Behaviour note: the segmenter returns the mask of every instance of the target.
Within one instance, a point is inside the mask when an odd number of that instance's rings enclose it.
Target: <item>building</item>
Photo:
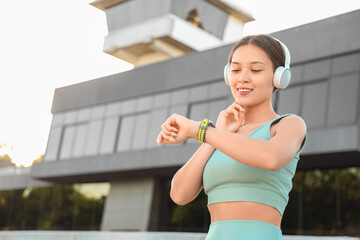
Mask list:
[[[129,11],[138,4],[146,4],[145,1],[96,1],[95,6],[104,8],[108,18],[109,33],[103,50],[115,56],[124,57],[138,66],[133,70],[74,85],[56,89],[52,108],[53,118],[44,162],[33,165],[28,178],[51,183],[73,183],[110,182],[111,189],[105,205],[102,223],[102,230],[162,230],[168,213],[164,209],[168,196],[167,185],[172,176],[192,155],[200,144],[193,139],[177,145],[158,145],[155,141],[160,131],[160,125],[174,112],[198,121],[206,117],[216,120],[219,112],[227,107],[233,100],[230,90],[223,80],[223,70],[233,43],[225,44],[216,31],[211,35],[200,32],[199,38],[218,39],[204,49],[189,44],[191,39],[180,39],[174,34],[176,22],[164,38],[154,30],[146,35],[151,41],[143,43],[144,35],[132,38],[133,45],[123,42],[133,29],[122,26],[122,21],[117,19],[120,12]],[[308,140],[297,169],[360,167],[360,161],[360,83],[360,29],[357,24],[360,20],[360,10],[271,34],[285,43],[291,51],[291,63],[292,79],[288,88],[279,93],[275,109],[279,115],[290,112],[300,115],[306,121],[308,129]],[[219,13],[225,20],[236,15],[238,25],[234,24],[241,33],[240,15],[248,22],[250,17],[238,10],[234,13],[229,13],[228,6],[218,5],[221,1],[199,1],[204,8],[208,7]],[[153,14],[141,14],[145,18],[132,19],[138,28],[135,35],[152,23]],[[179,1],[163,1],[164,10],[159,16],[177,9]],[[183,20],[167,15],[159,20],[162,24],[179,21],[186,26]],[[148,56],[137,53],[139,47],[144,52],[148,52]],[[127,2],[135,5],[123,8]],[[152,55],[157,61],[150,63]],[[225,25],[219,25],[217,29],[223,29]]]

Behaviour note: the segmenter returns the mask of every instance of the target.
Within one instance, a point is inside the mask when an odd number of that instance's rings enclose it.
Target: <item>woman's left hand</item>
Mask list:
[[[196,138],[200,122],[197,122],[182,116],[175,113],[174,112],[161,126],[162,130],[158,136],[157,140],[158,144],[162,143],[167,144],[176,144],[185,141],[190,138]]]

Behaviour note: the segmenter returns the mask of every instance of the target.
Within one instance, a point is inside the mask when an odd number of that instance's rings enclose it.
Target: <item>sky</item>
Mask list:
[[[114,74],[133,69],[133,65],[102,52],[104,39],[107,34],[106,16],[104,12],[90,5],[91,0],[20,0],[14,1],[0,0],[0,82],[1,86],[0,101],[0,145],[7,142],[7,145],[0,148],[0,154],[8,153],[16,165],[30,166],[33,160],[45,153],[52,117],[51,108],[54,91],[57,88]],[[321,0],[314,1],[306,0],[299,1],[291,0],[236,0],[225,0],[241,7],[252,14],[256,20],[245,25],[245,35],[261,33],[270,33],[297,26],[352,11],[360,9],[360,1],[348,0],[337,1]]]

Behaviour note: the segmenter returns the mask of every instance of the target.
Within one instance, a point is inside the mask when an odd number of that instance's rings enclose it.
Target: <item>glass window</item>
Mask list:
[[[113,117],[105,120],[104,125],[101,143],[100,144],[100,152],[101,154],[105,154],[114,152],[115,141],[117,132],[118,122],[119,122],[118,117]]]
[[[89,121],[91,112],[91,108],[83,108],[78,111],[77,122],[84,122]]]
[[[141,114],[138,114],[136,117],[136,124],[134,130],[134,136],[132,145],[132,149],[136,150],[145,148],[147,144],[147,136],[149,133],[150,132],[149,127],[150,113],[145,113]]]
[[[171,104],[173,105],[181,103],[186,103],[189,97],[189,89],[181,89],[179,90],[173,91],[171,94]]]
[[[196,121],[200,121],[205,118],[207,117],[208,109],[209,102],[204,102],[202,103],[191,104],[190,109],[190,114],[189,118]]]
[[[66,112],[65,112],[64,116],[64,120],[63,124],[67,124],[68,125],[72,124],[76,122],[77,115],[77,111],[68,111]]]
[[[150,119],[150,123],[148,127],[149,134],[147,147],[155,147],[159,146],[156,141],[157,138],[159,133],[161,132],[161,126],[169,116],[167,114],[167,109],[165,108],[161,109],[154,110],[151,114]]]
[[[64,136],[62,140],[62,143],[60,151],[60,159],[67,159],[71,157],[72,150],[74,141],[75,131],[75,126],[66,126],[64,130]]]
[[[354,71],[359,71],[360,69],[360,63],[359,65],[360,59],[360,53],[354,53],[356,54],[351,54],[334,58],[332,61],[333,61],[332,68],[332,74],[339,74],[346,73]]]
[[[301,95],[302,91],[302,86],[298,86],[300,87],[295,87],[287,89],[283,91],[282,90],[278,91],[279,95],[277,102],[278,106],[278,114],[294,113],[298,115],[300,114]]]
[[[210,98],[214,98],[223,97],[231,94],[230,86],[226,85],[227,84],[223,81],[219,82],[211,83],[209,87],[210,89]]]
[[[105,106],[103,105],[97,105],[99,106],[94,106],[92,109],[91,114],[91,118],[94,119],[102,118],[104,116],[105,110]]]
[[[329,108],[327,120],[329,125],[352,124],[356,122],[357,116],[358,103],[359,80],[359,74],[354,74],[350,75],[342,76],[331,79],[330,84],[329,104]]]
[[[295,66],[291,66],[291,81],[289,86],[293,85],[293,84],[302,82],[302,78],[303,74],[302,75],[303,69],[303,65],[299,65]]]
[[[322,79],[330,77],[329,76],[331,66],[331,60],[329,59],[325,59],[327,60],[324,60],[313,62],[306,63],[304,66],[304,80],[306,81]]]
[[[52,122],[52,126],[61,126],[63,124],[64,118],[64,114],[62,113],[56,113],[54,114],[53,115]]]
[[[88,124],[81,124],[76,126],[76,130],[75,137],[73,153],[73,157],[79,157],[83,156],[84,153],[87,136],[88,130]]]
[[[190,102],[192,102],[204,100],[208,98],[209,86],[208,84],[203,84],[205,85],[196,86],[191,88],[190,91]]]
[[[50,131],[47,146],[46,153],[44,159],[44,161],[53,161],[57,159],[58,150],[60,145],[61,135],[62,131],[62,127],[52,127]]]
[[[187,115],[188,105],[186,104],[182,104],[184,105],[171,106],[170,113],[167,115],[169,116],[173,114],[174,113],[187,117]]]
[[[131,139],[132,139],[134,125],[135,121],[135,116],[133,115],[129,115],[131,116],[126,116],[122,117],[120,124],[121,124],[119,132],[119,138],[117,147],[117,151],[119,152],[126,151],[130,150]]]
[[[103,121],[104,120],[100,119],[98,120],[94,120],[91,122],[90,122],[88,131],[88,136],[86,140],[85,153],[85,155],[96,155],[98,152],[99,148],[99,144],[101,136]]]
[[[155,108],[160,107],[168,106],[170,103],[170,93],[168,92],[164,92],[166,93],[161,93],[156,95],[154,98],[154,106]]]
[[[225,99],[221,99],[223,100],[218,100],[209,102],[208,108],[209,108],[208,112],[206,117],[208,118],[216,124],[217,119],[221,111],[226,109],[228,107],[227,104],[227,100]]]
[[[136,111],[138,112],[148,110],[151,108],[153,99],[153,96],[146,96],[144,97],[138,98],[136,104]]]
[[[134,113],[136,108],[136,99],[129,99],[122,102],[121,114],[125,114]]]
[[[324,127],[326,119],[326,110],[328,101],[327,97],[328,89],[327,91],[328,86],[328,82],[320,82],[320,83],[305,85],[304,88],[303,99],[302,112],[302,116],[307,124],[307,128],[316,127]]]
[[[121,104],[120,102],[113,102],[115,103],[110,103],[106,105],[105,114],[107,116],[118,116],[120,114]]]

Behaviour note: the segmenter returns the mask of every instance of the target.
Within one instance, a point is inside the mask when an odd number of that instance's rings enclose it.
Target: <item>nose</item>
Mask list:
[[[250,81],[249,72],[246,70],[242,70],[244,71],[241,71],[237,77],[238,77],[238,81],[241,82],[248,82]]]

